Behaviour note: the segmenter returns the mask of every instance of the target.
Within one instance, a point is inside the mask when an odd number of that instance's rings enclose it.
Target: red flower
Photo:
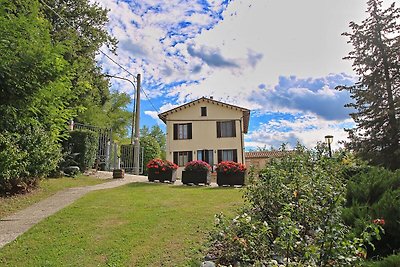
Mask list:
[[[385,225],[385,220],[383,219],[376,219],[372,221],[374,222],[372,223],[379,225]]]
[[[221,161],[217,166],[216,171],[219,172],[226,173],[230,173],[245,172],[246,168],[244,164],[231,161]]]

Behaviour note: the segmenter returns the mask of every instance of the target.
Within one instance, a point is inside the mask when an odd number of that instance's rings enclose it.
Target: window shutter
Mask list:
[[[217,138],[220,138],[221,136],[221,122],[217,122]]]
[[[192,123],[188,123],[187,126],[188,132],[188,136],[187,134],[188,138],[188,139],[192,139]]]
[[[178,162],[178,152],[173,152],[173,162],[178,165],[179,165]]]
[[[178,138],[178,124],[173,124],[173,136],[174,140],[177,140]]]
[[[193,152],[191,151],[186,152],[188,153],[188,162],[189,162],[193,160]]]
[[[232,137],[236,137],[236,122],[234,119],[231,124],[232,126]]]
[[[233,151],[233,160],[234,162],[238,162],[237,159],[237,150],[235,149],[231,151]]]
[[[217,158],[219,164],[222,160],[222,150],[218,150],[218,154],[217,152],[218,156],[218,160]]]

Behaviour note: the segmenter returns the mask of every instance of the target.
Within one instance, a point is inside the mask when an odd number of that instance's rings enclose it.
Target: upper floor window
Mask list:
[[[207,107],[201,107],[201,116],[207,116]]]
[[[192,139],[192,123],[187,123],[183,124],[175,124],[173,125],[174,129],[173,132],[174,140],[181,140],[188,139]]]
[[[236,137],[236,128],[235,121],[233,120],[229,121],[223,121],[217,122],[217,137]]]

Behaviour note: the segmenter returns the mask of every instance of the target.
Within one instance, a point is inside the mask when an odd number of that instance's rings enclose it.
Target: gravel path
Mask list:
[[[72,188],[61,191],[52,196],[16,213],[0,220],[0,248],[11,242],[42,220],[69,205],[87,193],[95,190],[108,189],[134,182],[143,182],[147,181],[147,176],[140,176],[125,174],[125,179],[116,179],[106,183],[91,186]],[[96,175],[99,179],[112,178],[112,173],[108,172],[98,172]]]

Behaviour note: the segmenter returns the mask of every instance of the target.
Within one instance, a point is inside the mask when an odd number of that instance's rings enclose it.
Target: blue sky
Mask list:
[[[164,1],[144,0],[138,1],[100,0],[101,4],[110,10],[108,29],[119,41],[118,56],[109,54],[133,73],[141,73],[143,87],[156,111],[143,94],[141,125],[151,126],[157,124],[165,128],[163,124],[157,117],[157,110],[161,112],[203,96],[252,109],[249,131],[245,139],[246,148],[278,146],[284,141],[293,146],[298,141],[310,147],[323,140],[325,135],[332,134],[335,138],[334,147],[347,136],[342,128],[354,126],[348,114],[352,111],[343,106],[351,100],[348,93],[334,90],[337,85],[350,85],[356,80],[349,61],[341,60],[352,49],[341,33],[349,30],[348,25],[350,21],[360,22],[365,16],[366,0],[294,0],[210,1],[205,0],[191,1],[174,0]],[[99,64],[110,74],[130,77],[107,59],[99,55]],[[112,87],[132,94],[130,83],[115,80]]]

